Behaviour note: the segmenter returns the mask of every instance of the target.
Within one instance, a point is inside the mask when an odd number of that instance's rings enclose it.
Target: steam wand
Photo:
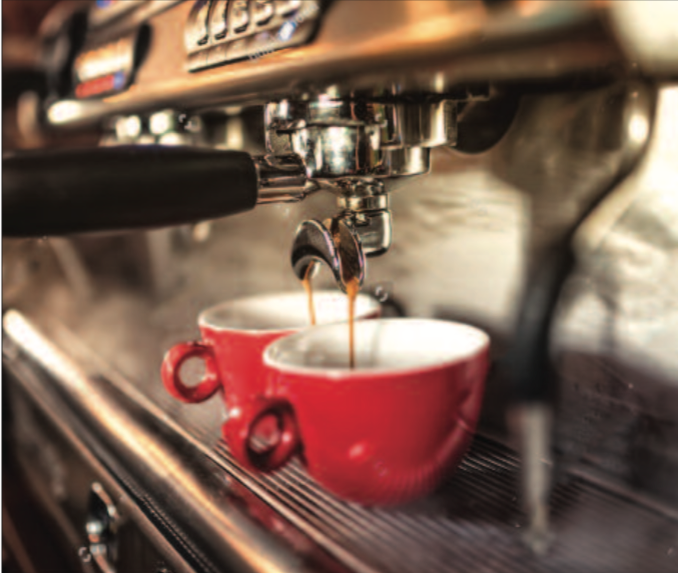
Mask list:
[[[520,445],[522,465],[521,486],[524,507],[528,515],[529,526],[525,541],[536,554],[543,554],[547,551],[551,538],[549,531],[549,500],[552,484],[553,462],[551,455],[553,424],[553,404],[555,400],[555,381],[550,358],[551,333],[562,288],[574,265],[575,260],[569,233],[564,241],[554,246],[542,259],[542,264],[534,268],[521,303],[514,347],[508,357],[509,374],[514,388],[513,421]]]

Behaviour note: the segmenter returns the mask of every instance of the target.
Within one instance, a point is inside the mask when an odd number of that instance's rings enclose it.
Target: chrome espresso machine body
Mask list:
[[[671,571],[678,568],[678,368],[674,350],[678,332],[678,198],[678,3],[668,2],[498,0],[151,0],[118,2],[61,2],[41,27],[42,65],[49,85],[46,94],[25,93],[17,102],[18,147],[3,157],[3,368],[7,409],[2,421],[7,445],[76,568],[89,572],[178,571]],[[298,463],[269,475],[256,475],[237,464],[219,437],[224,405],[216,398],[197,408],[176,403],[164,393],[158,372],[164,350],[195,335],[195,317],[203,307],[243,294],[294,289],[313,272],[318,283],[342,289],[353,279],[384,303],[385,312],[466,321],[491,333],[493,360],[479,434],[461,466],[435,495],[405,507],[369,509],[342,502],[315,484]]]

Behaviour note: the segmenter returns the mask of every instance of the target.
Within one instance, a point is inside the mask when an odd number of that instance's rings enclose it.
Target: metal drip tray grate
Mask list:
[[[551,505],[555,541],[547,556],[533,556],[520,541],[520,529],[524,521],[517,502],[518,459],[510,450],[489,439],[478,436],[462,464],[438,493],[422,501],[392,509],[368,509],[338,500],[315,483],[297,461],[271,475],[252,475],[235,462],[224,443],[219,443],[213,453],[215,460],[245,486],[287,517],[346,565],[356,570],[418,573],[443,571],[512,572],[661,572],[678,571],[678,521],[655,510],[613,493],[580,477],[573,476],[554,489]]]
[[[269,529],[306,554],[319,547],[348,569],[361,573],[504,572],[668,573],[678,571],[678,518],[673,510],[573,472],[563,477],[550,498],[554,544],[544,557],[536,557],[521,542],[521,525],[525,523],[517,498],[519,460],[513,451],[479,434],[461,464],[437,493],[413,504],[386,509],[366,508],[339,500],[314,483],[298,460],[270,475],[249,473],[233,459],[225,443],[217,441],[224,410],[220,395],[200,406],[180,404],[163,391],[159,379],[149,378],[144,392],[93,356],[78,339],[62,330],[56,339],[82,360],[84,369],[108,380],[129,396],[140,410],[148,409],[150,418],[162,417],[170,430],[181,434],[181,441],[207,455],[226,473],[233,485],[232,491]],[[38,353],[44,361],[51,358]]]

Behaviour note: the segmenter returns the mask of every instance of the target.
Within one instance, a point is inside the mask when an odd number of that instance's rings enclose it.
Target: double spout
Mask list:
[[[329,221],[327,225],[317,220],[308,220],[301,223],[297,230],[292,248],[291,261],[294,272],[299,280],[309,279],[318,271],[318,263],[323,263],[329,267],[338,286],[346,293],[348,283],[357,279],[359,286],[363,285],[365,274],[365,259],[359,236],[352,227],[351,222],[344,219],[336,218]]]
[[[313,219],[302,222],[297,229],[293,243],[290,262],[299,281],[312,277],[318,271],[318,263],[324,263],[331,271],[338,286],[346,293],[348,283],[357,281],[358,286],[362,286],[366,275],[366,257],[375,256],[385,253],[390,246],[392,237],[391,214],[388,208],[388,197],[381,183],[354,182],[335,185],[330,189],[340,194],[338,202],[342,210],[340,214],[323,222]]]

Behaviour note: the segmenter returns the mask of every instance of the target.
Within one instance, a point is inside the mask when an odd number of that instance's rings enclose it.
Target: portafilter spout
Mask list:
[[[388,251],[392,240],[392,225],[388,194],[383,183],[370,180],[349,179],[330,183],[325,182],[323,187],[337,195],[338,205],[341,210],[337,216],[324,222],[309,220],[302,222],[297,229],[292,248],[291,261],[294,272],[300,280],[312,277],[317,271],[317,263],[325,263],[331,270],[338,286],[346,293],[349,281],[357,279],[359,287],[363,284],[366,273],[366,257],[376,257]]]
[[[347,283],[356,278],[361,287],[365,276],[365,260],[359,236],[350,221],[341,217],[329,220],[324,223],[313,219],[302,222],[297,229],[291,252],[291,261],[294,272],[299,280],[310,278],[318,272],[318,263],[323,263],[329,267],[338,286],[345,292]]]

